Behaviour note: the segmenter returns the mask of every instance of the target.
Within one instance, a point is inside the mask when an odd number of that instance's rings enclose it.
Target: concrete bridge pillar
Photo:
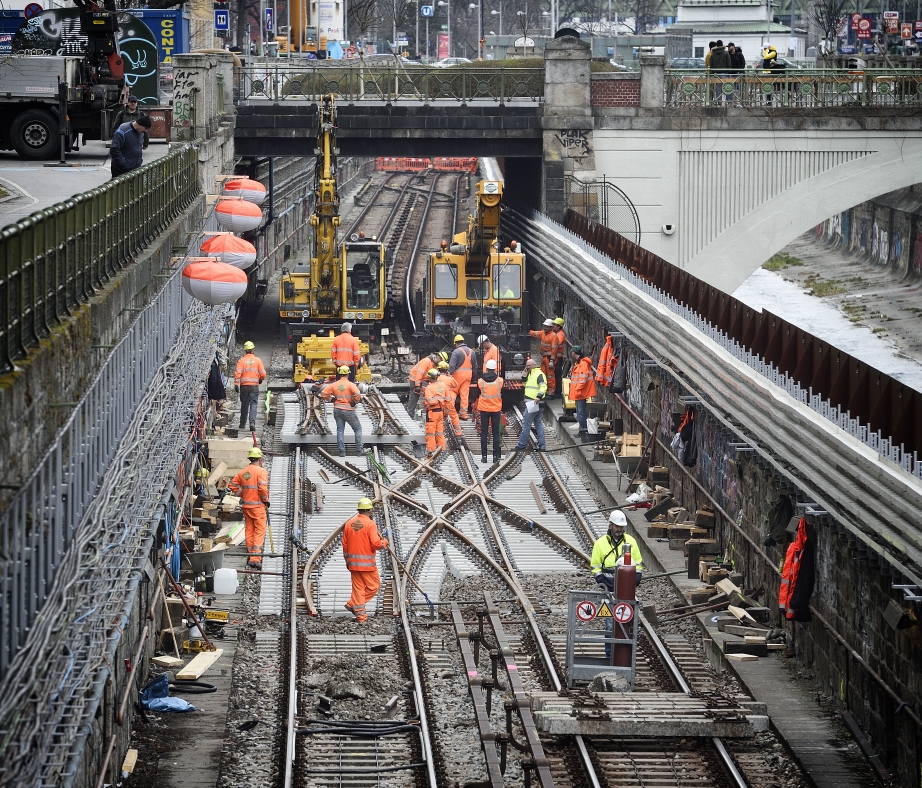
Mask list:
[[[567,36],[548,42],[545,48],[545,99],[543,121],[542,195],[541,210],[553,219],[562,220],[565,209],[564,177],[569,174],[591,177],[595,171],[595,160],[592,136],[593,132],[593,120],[590,102],[590,67],[591,53],[589,44],[573,37]]]
[[[640,65],[640,109],[662,109],[664,105],[665,87],[665,67],[666,57],[659,55],[649,55],[641,54],[639,59]]]

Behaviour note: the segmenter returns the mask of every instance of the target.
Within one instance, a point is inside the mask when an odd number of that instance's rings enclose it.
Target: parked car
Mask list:
[[[704,58],[673,58],[670,63],[670,68],[675,69],[704,69],[706,65]]]
[[[415,61],[411,61],[404,57],[386,53],[376,53],[374,54],[367,54],[362,57],[356,57],[346,61],[351,65],[359,65],[363,64],[370,65],[395,65],[398,63],[402,65],[419,65]]]
[[[449,57],[435,62],[431,64],[433,67],[444,68],[462,65],[471,63],[471,60],[463,57]]]

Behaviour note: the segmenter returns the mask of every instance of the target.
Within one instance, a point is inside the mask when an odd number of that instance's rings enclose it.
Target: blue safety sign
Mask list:
[[[265,8],[265,28],[267,32],[272,32],[274,28],[274,9],[270,8]]]
[[[428,5],[424,5],[420,7],[420,13],[422,17],[432,17],[434,14],[434,6]]]
[[[229,10],[214,10],[214,26],[215,30],[222,31],[220,30],[229,31]]]

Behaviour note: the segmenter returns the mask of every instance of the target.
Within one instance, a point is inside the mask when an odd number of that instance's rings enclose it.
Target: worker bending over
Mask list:
[[[360,341],[352,335],[352,323],[344,322],[341,327],[341,333],[335,337],[331,346],[331,356],[334,366],[338,368],[344,366],[349,367],[348,379],[354,383],[356,379],[356,371],[361,362]]]
[[[464,337],[459,334],[454,337],[455,348],[449,359],[449,372],[457,382],[460,404],[458,417],[462,420],[468,420],[470,387],[473,374],[473,351],[466,345]]]
[[[446,391],[443,412],[449,417],[455,436],[459,438],[463,436],[460,424],[459,417],[455,404],[458,394],[457,383],[453,377],[448,373],[448,361],[440,361],[437,366],[439,373],[438,382],[444,384]]]
[[[547,392],[548,398],[555,394],[555,382],[554,373],[558,348],[558,334],[553,320],[549,319],[544,321],[542,331],[529,331],[530,336],[540,340],[541,371],[545,376],[548,388]]]
[[[337,441],[340,457],[346,456],[344,437],[345,425],[349,424],[354,434],[357,455],[363,454],[362,429],[361,424],[354,407],[362,400],[361,392],[354,382],[349,380],[349,368],[345,365],[339,367],[337,371],[339,378],[335,381],[327,384],[319,391],[319,396],[325,400],[334,402],[334,409],[333,413],[337,432]]]
[[[445,449],[447,445],[444,433],[444,411],[448,394],[445,384],[438,380],[439,374],[438,369],[430,369],[427,374],[429,381],[424,393],[424,406],[426,410],[426,438],[427,456],[432,456],[437,449]]]
[[[344,607],[355,615],[355,620],[360,623],[367,621],[366,605],[377,593],[380,587],[380,577],[377,566],[376,551],[388,548],[388,541],[380,537],[375,521],[367,514],[374,506],[369,498],[360,498],[357,504],[357,514],[344,523],[342,542],[344,558],[351,577],[352,593]]]
[[[234,375],[234,388],[239,393],[241,410],[239,428],[244,430],[249,417],[249,428],[251,432],[255,430],[259,384],[267,377],[263,362],[253,353],[255,346],[252,341],[248,341],[243,344],[244,354],[237,362]]]
[[[415,418],[417,406],[427,381],[427,372],[438,364],[442,355],[444,355],[447,362],[447,354],[443,353],[433,353],[420,359],[410,370],[408,376],[408,380],[410,387],[410,392],[407,403],[407,410],[410,416]]]
[[[481,415],[481,430],[480,428],[482,462],[487,463],[488,436],[488,430],[492,428],[493,444],[493,463],[499,462],[501,458],[501,444],[500,431],[501,423],[503,378],[496,375],[496,361],[492,359],[486,362],[486,372],[478,381],[478,387],[480,391],[478,402],[478,409]]]
[[[270,505],[268,474],[262,466],[262,450],[254,447],[248,451],[249,465],[238,472],[228,485],[228,490],[234,495],[240,496],[245,523],[245,538],[248,557],[247,565],[259,568],[262,563],[262,550],[267,528],[267,511]]]

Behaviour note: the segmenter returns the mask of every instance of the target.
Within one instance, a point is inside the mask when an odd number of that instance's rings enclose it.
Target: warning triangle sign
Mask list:
[[[597,617],[612,617],[612,613],[609,607],[606,602],[603,602],[597,614]]]

